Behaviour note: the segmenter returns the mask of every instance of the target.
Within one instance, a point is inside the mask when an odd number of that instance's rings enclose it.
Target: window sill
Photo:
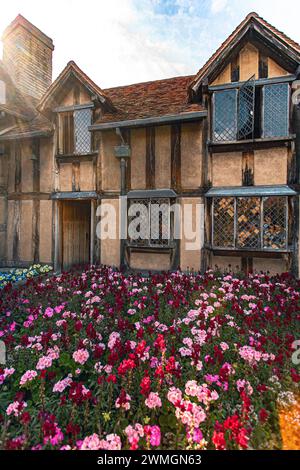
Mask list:
[[[212,151],[216,152],[220,152],[227,151],[232,148],[235,150],[245,149],[245,147],[251,147],[259,149],[264,148],[282,146],[286,146],[288,142],[289,142],[295,139],[295,134],[281,137],[263,138],[251,139],[247,140],[225,141],[209,141],[208,146]]]
[[[98,154],[98,151],[94,151],[92,152],[81,154],[56,154],[56,160],[62,163],[86,161],[94,161]]]
[[[214,255],[219,256],[237,256],[244,257],[246,256],[253,257],[268,258],[266,257],[275,258],[282,258],[282,256],[292,253],[294,249],[290,248],[281,250],[273,249],[275,250],[269,249],[255,249],[247,248],[243,249],[231,248],[224,248],[209,246],[205,247],[214,253]]]
[[[147,253],[170,253],[174,250],[175,246],[174,245],[162,246],[139,246],[131,244],[127,244],[127,248],[130,252]]]

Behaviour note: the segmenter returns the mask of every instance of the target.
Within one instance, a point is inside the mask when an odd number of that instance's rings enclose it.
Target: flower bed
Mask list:
[[[0,289],[8,284],[26,280],[26,279],[42,274],[49,273],[53,269],[50,265],[45,265],[35,264],[28,268],[20,269],[21,268],[16,269],[12,269],[8,271],[2,272],[0,270]]]
[[[292,363],[293,343],[299,334],[300,300],[299,283],[287,274],[273,279],[263,274],[241,279],[228,275],[221,277],[208,272],[205,276],[178,273],[153,275],[148,278],[125,276],[108,268],[88,270],[79,274],[70,272],[44,280],[29,279],[25,285],[14,290],[11,285],[5,287],[0,296],[0,337],[6,343],[8,362],[0,372],[1,393],[0,400],[2,428],[1,447],[8,449],[254,449],[282,448],[277,404],[291,399],[297,391],[300,375]]]

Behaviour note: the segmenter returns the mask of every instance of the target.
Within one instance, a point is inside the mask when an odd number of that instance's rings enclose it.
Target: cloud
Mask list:
[[[227,0],[212,0],[211,5],[211,12],[214,14],[219,13],[222,11],[223,11],[227,4]]]
[[[292,12],[298,12],[298,0],[286,0],[284,10],[281,0],[246,0],[242,2],[238,0],[193,0],[84,0],[53,0],[47,3],[34,0],[9,0],[0,15],[0,31],[6,27],[19,12],[54,40],[55,48],[53,59],[54,79],[70,59],[75,60],[82,69],[102,88],[182,75],[196,73],[209,57],[249,12],[255,10],[273,24],[299,42],[300,34],[298,16]]]

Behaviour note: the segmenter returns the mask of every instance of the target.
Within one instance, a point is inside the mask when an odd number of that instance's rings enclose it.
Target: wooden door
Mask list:
[[[67,269],[74,265],[85,264],[89,264],[90,252],[90,240],[91,210],[90,201],[65,201],[62,205],[62,263],[63,269]]]

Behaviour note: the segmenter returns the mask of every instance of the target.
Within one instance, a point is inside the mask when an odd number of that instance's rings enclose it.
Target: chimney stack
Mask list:
[[[21,91],[24,95],[28,95],[39,100],[44,94],[52,82],[52,54],[54,47],[52,39],[47,36],[22,16],[18,15],[15,19],[5,30],[2,37],[3,45],[3,62],[6,69],[17,89]]]

